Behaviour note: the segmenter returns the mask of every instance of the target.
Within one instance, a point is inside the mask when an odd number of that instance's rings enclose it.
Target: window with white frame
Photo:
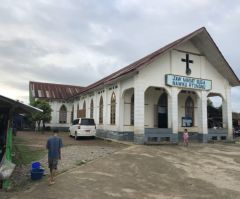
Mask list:
[[[99,124],[103,124],[103,98],[101,95],[99,105]]]
[[[59,112],[59,123],[66,123],[67,121],[67,110],[65,105],[62,105]]]
[[[116,118],[116,96],[114,92],[113,91],[111,98],[111,107],[110,120],[110,124],[114,125],[116,121],[115,122]]]

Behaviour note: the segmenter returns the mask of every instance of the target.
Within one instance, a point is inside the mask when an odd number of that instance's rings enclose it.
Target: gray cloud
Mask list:
[[[8,41],[0,40],[0,46],[1,58],[8,59],[12,60],[10,59],[14,58],[14,61],[25,63],[32,60],[50,53],[47,49],[43,48],[42,47],[37,45],[33,40],[19,39],[15,39]]]
[[[233,45],[240,43],[239,33],[240,1],[234,0],[229,3],[223,0],[191,0],[187,1],[173,0],[160,1],[128,0],[60,0],[14,1],[2,0],[0,7],[0,21],[1,25],[0,34],[0,81],[1,87],[7,86],[18,90],[22,95],[22,99],[26,100],[26,94],[29,80],[81,85],[85,86],[144,56],[174,40],[200,27],[205,26],[236,73],[240,78],[240,70],[238,66],[240,62],[239,49]],[[240,88],[234,88],[232,93],[233,109],[240,111]]]

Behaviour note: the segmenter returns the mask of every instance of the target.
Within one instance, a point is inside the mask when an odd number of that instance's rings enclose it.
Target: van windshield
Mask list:
[[[81,119],[81,125],[95,125],[94,119]]]

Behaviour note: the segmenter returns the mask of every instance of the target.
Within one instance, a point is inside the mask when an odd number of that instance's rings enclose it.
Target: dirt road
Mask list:
[[[39,132],[18,132],[17,137],[14,137],[14,160],[18,165],[15,170],[11,178],[12,186],[13,191],[23,191],[30,188],[33,182],[30,179],[31,161],[40,161],[42,165],[46,171],[45,173],[49,173],[48,169],[46,143],[48,138],[52,136],[52,132],[45,132],[43,135]],[[127,146],[125,145],[100,139],[85,138],[77,140],[75,140],[67,135],[69,134],[65,132],[60,132],[59,135],[62,138],[64,145],[62,149],[62,159],[59,163],[58,168],[58,172],[61,173],[84,163],[100,158],[104,157]]]
[[[193,144],[188,148],[181,146],[131,146],[116,152],[108,156],[90,162],[63,173],[58,176],[55,185],[49,187],[45,181],[35,184],[29,190],[9,196],[9,198],[15,199],[50,198],[95,198],[99,199],[116,198],[128,198],[171,199],[188,199],[213,198],[221,199],[240,198],[240,166],[240,154],[239,145],[207,144]]]
[[[77,146],[75,145],[88,146],[107,146],[112,147],[110,146],[117,147],[122,147],[122,145],[114,142],[105,141],[101,139],[95,138],[97,139],[87,138],[82,138],[77,140],[73,140],[75,139],[71,137],[70,138],[68,132],[59,132],[58,135],[62,138],[64,146],[68,146],[72,145]],[[29,146],[41,147],[45,148],[47,139],[54,134],[51,132],[46,132],[43,134],[39,132],[26,131],[22,131],[17,133],[17,137],[20,138],[21,143],[27,144]]]

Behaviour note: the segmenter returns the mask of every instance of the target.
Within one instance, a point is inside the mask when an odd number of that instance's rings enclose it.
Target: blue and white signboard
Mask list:
[[[166,74],[165,79],[166,77],[166,85],[178,87],[194,89],[205,90],[211,90],[212,88],[212,81],[210,80],[203,79],[197,78],[193,78],[184,76],[180,76],[171,74]]]

